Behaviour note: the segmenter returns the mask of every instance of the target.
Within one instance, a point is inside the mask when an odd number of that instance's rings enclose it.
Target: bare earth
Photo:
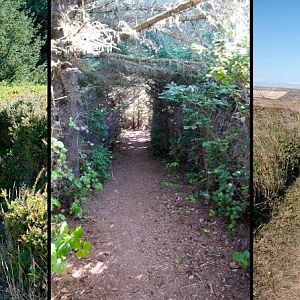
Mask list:
[[[73,225],[82,225],[93,246],[90,258],[83,260],[73,260],[66,276],[52,279],[52,299],[119,299],[123,300],[132,299],[140,300],[147,299],[167,300],[204,299],[249,299],[249,275],[232,262],[231,256],[233,252],[248,249],[250,235],[248,226],[242,224],[232,238],[227,238],[225,221],[208,215],[211,204],[204,203],[192,204],[184,198],[193,192],[191,187],[177,179],[177,186],[166,187],[166,182],[174,182],[174,174],[170,177],[160,161],[153,160],[148,154],[149,136],[142,132],[131,132],[127,134],[128,139],[119,158],[113,162],[113,176],[106,184],[103,192],[96,193],[86,206],[85,219],[73,223]]]

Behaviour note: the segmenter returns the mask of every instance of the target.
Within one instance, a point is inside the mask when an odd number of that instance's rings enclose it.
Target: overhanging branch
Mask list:
[[[146,29],[151,27],[158,22],[177,14],[181,12],[197,5],[203,1],[204,0],[189,0],[187,1],[182,3],[173,8],[170,9],[160,14],[156,15],[141,23],[137,25],[133,28],[135,31],[140,32]]]
[[[172,8],[154,16],[132,28],[136,32],[140,32],[151,27],[157,23],[163,20],[173,16],[177,14],[190,8],[194,7],[202,2],[204,0],[188,0]],[[195,20],[207,18],[205,16],[200,14],[200,15],[188,17],[189,16],[185,16],[181,18],[183,23],[184,22],[190,20]],[[129,38],[131,34],[125,33],[121,33],[119,37],[121,40],[125,40]]]

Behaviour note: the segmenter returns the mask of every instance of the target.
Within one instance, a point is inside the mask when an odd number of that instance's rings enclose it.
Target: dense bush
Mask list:
[[[0,154],[1,158],[0,165],[0,187],[7,188],[17,187],[23,184],[30,186],[34,184],[36,178],[41,169],[46,167],[47,159],[47,147],[45,142],[47,135],[46,98],[45,96],[42,97],[33,95],[25,100],[18,100],[5,104],[0,110],[0,138],[1,150]],[[45,182],[45,177],[39,182],[39,186]]]
[[[248,176],[249,170],[247,150],[248,140],[248,128],[241,120],[235,109],[235,102],[239,94],[239,90],[214,83],[208,83],[200,86],[185,86],[173,84],[168,85],[160,97],[161,111],[156,113],[152,130],[152,148],[154,154],[167,153],[170,160],[175,162],[187,171],[187,177],[190,182],[197,185],[202,192],[196,197],[209,199],[217,204],[219,214],[230,218],[229,230],[232,230],[237,220],[248,206],[249,196],[248,188],[249,184]],[[157,126],[163,122],[167,125],[163,127]]]
[[[22,188],[18,192],[18,196],[11,201],[5,191],[3,195],[7,203],[7,207],[3,215],[6,237],[7,249],[7,253],[16,258],[10,264],[5,273],[11,283],[16,282],[20,282],[17,284],[22,284],[23,293],[30,294],[32,289],[36,290],[36,294],[45,296],[47,288],[46,284],[47,278],[47,201],[47,197],[45,193],[36,192],[33,190]]]
[[[102,182],[109,177],[108,168],[108,167],[110,163],[110,156],[111,154],[109,150],[104,146],[99,146],[92,150],[91,157],[93,168],[96,171],[99,178]]]
[[[249,101],[248,92],[249,70],[249,56],[238,51],[229,55],[225,54],[224,46],[221,42],[210,58],[210,65],[206,75],[204,83],[196,85],[179,85],[174,83],[167,85],[153,105],[153,122],[151,131],[152,141],[152,152],[155,156],[164,155],[170,160],[169,165],[184,168],[187,174],[187,178],[191,184],[197,185],[200,192],[194,195],[189,198],[194,200],[198,198],[210,200],[216,204],[218,213],[230,219],[229,231],[232,231],[237,220],[245,211],[249,204]]]
[[[47,204],[46,195],[44,194],[30,192],[27,190],[21,190],[20,195],[12,201],[8,203],[7,211],[4,214],[4,222],[6,234],[16,249],[19,245],[23,248],[27,250],[39,260],[41,259],[46,261],[47,255]]]

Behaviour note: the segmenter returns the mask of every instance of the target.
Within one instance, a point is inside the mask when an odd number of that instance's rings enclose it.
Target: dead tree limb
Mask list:
[[[190,8],[194,7],[202,2],[204,0],[188,0],[174,7],[154,16],[132,28],[136,32],[140,32],[151,27],[160,21],[164,20]],[[121,33],[119,36],[120,40],[125,40],[130,39],[131,35],[125,32],[126,33]],[[195,19],[194,20],[198,19],[202,19],[207,18],[203,15],[199,15],[196,17],[191,17]],[[183,22],[188,21],[187,17],[183,17]]]
[[[158,22],[168,18],[179,13],[192,7],[194,7],[202,2],[204,0],[188,0],[164,12],[154,16],[143,22],[137,25],[133,28],[135,31],[140,32],[146,29],[151,27]]]

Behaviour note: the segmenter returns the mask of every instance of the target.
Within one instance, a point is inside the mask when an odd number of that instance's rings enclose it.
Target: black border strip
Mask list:
[[[253,52],[253,24],[253,15],[254,13],[253,2],[254,1],[250,0],[250,120],[249,118],[250,126],[250,141],[249,145],[250,149],[250,175],[249,179],[250,189],[250,299],[253,299],[253,279],[254,261],[253,256],[254,258],[254,252],[253,245],[254,239],[253,234],[254,226],[253,222],[254,210],[254,204],[253,181],[253,57],[254,59]]]
[[[47,124],[48,133],[47,138],[48,141],[47,146],[47,154],[48,152],[47,161],[47,195],[48,201],[47,210],[48,224],[47,228],[48,238],[48,257],[47,261],[48,267],[48,280],[47,284],[48,292],[48,299],[51,299],[51,0],[48,0],[48,22],[47,45],[48,56],[47,63],[47,117],[48,115]]]

